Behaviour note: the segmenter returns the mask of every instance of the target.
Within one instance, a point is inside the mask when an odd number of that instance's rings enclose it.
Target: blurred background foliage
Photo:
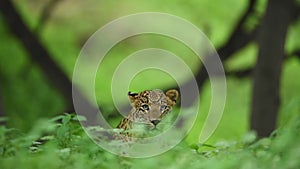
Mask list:
[[[15,0],[13,1],[29,28],[40,38],[41,42],[49,51],[55,61],[71,80],[74,66],[81,48],[89,37],[103,25],[119,17],[140,12],[164,12],[179,16],[193,23],[203,31],[217,49],[226,43],[238,20],[248,6],[248,1],[232,0],[223,1],[219,0],[196,0],[184,1],[180,0],[150,1],[130,0],[126,1],[72,0],[58,0],[46,20],[41,21],[41,17],[50,0]],[[46,79],[38,66],[31,60],[21,44],[10,31],[0,14],[0,90],[5,114],[8,118],[7,124],[11,127],[20,129],[27,132],[31,130],[36,122],[44,118],[48,118],[62,113],[66,110],[64,98]],[[110,115],[114,109],[111,94],[111,79],[116,67],[126,56],[140,49],[157,47],[171,51],[181,57],[190,67],[195,74],[199,67],[199,62],[191,51],[180,43],[171,39],[154,35],[141,35],[124,40],[113,48],[105,58],[97,75],[95,92],[97,96],[99,106],[103,109],[107,118],[112,118],[113,124],[121,118]],[[228,76],[227,81],[227,98],[226,105],[222,119],[217,129],[208,142],[213,143],[222,140],[235,140],[241,138],[249,128],[249,117],[251,97],[252,81],[251,76],[241,77]],[[281,97],[280,117],[278,122],[279,127],[284,125],[289,121],[299,115],[300,107],[300,81],[298,80],[300,69],[299,58],[291,57],[285,60],[282,75],[280,91]],[[173,79],[164,73],[153,71],[145,71],[134,78],[130,86],[130,91],[139,91],[150,88],[166,88],[175,84]],[[240,50],[224,63],[226,71],[236,71],[251,68],[255,65],[258,52],[257,43],[250,43]],[[186,139],[188,144],[196,144],[205,118],[210,106],[211,91],[209,82],[206,82],[201,91],[200,112],[194,127]],[[286,44],[287,55],[300,48],[300,21],[298,20],[289,27]],[[259,0],[255,7],[256,15],[247,20],[245,27],[246,31],[251,31],[259,24],[260,20],[266,9],[267,0]],[[126,99],[123,104],[128,104]]]
[[[300,22],[299,17],[292,22],[288,28],[285,46],[285,57],[280,84],[281,103],[277,125],[277,129],[267,138],[258,139],[255,132],[249,132],[253,78],[250,72],[256,65],[259,48],[257,41],[253,40],[241,47],[223,62],[227,75],[227,99],[223,116],[217,129],[205,144],[198,144],[198,138],[204,121],[211,105],[211,87],[209,81],[205,81],[200,91],[200,110],[194,126],[184,141],[171,150],[158,156],[144,159],[131,159],[119,157],[100,149],[84,132],[78,122],[76,116],[67,113],[69,106],[64,96],[47,77],[40,66],[30,56],[19,39],[13,34],[1,12],[0,20],[0,168],[142,168],[215,168],[299,168],[300,148],[299,142],[300,84],[298,78],[300,70],[299,58],[300,54]],[[127,1],[69,0],[12,0],[28,28],[37,36],[44,48],[48,50],[52,58],[71,81],[75,63],[81,49],[90,36],[106,23],[123,16],[140,12],[165,12],[181,17],[191,22],[203,31],[218,51],[228,43],[237,26],[239,21],[254,0],[245,1],[235,0],[191,0],[187,1],[179,0],[149,1],[131,0]],[[186,62],[195,74],[201,69],[201,64],[193,52],[179,42],[170,38],[150,34],[131,37],[124,40],[112,48],[105,58],[97,73],[95,85],[95,92],[98,104],[104,112],[104,116],[115,126],[122,116],[115,111],[111,94],[111,83],[114,70],[122,60],[132,53],[145,48],[158,48],[167,50],[174,53]],[[175,85],[174,79],[168,74],[155,70],[147,70],[138,74],[131,82],[128,90],[137,92],[142,90],[156,88],[166,89]],[[268,4],[268,0],[257,0],[253,12],[242,26],[243,31],[250,33],[259,28]],[[129,104],[124,92],[122,103],[125,105]],[[124,87],[122,83],[118,87]]]

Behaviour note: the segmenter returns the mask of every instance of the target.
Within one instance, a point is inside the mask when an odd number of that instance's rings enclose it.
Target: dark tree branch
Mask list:
[[[225,46],[221,47],[218,51],[222,59],[226,60],[226,56],[229,57],[240,48],[236,48],[229,50],[230,47],[233,41],[241,42],[239,47],[241,48],[249,42],[249,40],[253,40],[258,32],[258,28],[255,29],[252,33],[248,34],[248,35],[250,39],[246,38],[248,36],[242,32],[244,38],[242,38],[239,40],[233,40],[237,38],[238,34],[235,32],[238,32],[242,30],[243,25],[249,16],[253,14],[254,6],[256,2],[252,0],[250,3],[248,8],[244,15],[241,18],[235,29],[234,33],[228,41]],[[235,71],[226,71],[226,75],[230,76],[234,76],[240,78],[246,77],[252,74],[253,70],[253,68],[247,68],[247,69]],[[300,16],[300,6],[295,4],[290,8],[291,10],[291,22],[293,22],[297,21]],[[294,56],[300,59],[300,50],[293,51],[290,55],[286,54],[285,59],[291,58]],[[238,44],[234,46],[238,47]]]
[[[59,2],[63,1],[61,0],[51,0],[47,2],[43,9],[37,26],[35,31],[36,33],[40,33],[51,16],[53,10]]]
[[[236,26],[233,30],[232,34],[225,45],[219,48],[217,51],[220,57],[221,61],[225,61],[227,59],[234,53],[245,46],[246,45],[251,41],[254,40],[255,37],[257,33],[257,29],[254,29],[251,33],[247,34],[243,29],[243,26],[249,16],[253,15],[255,7],[256,1],[257,0],[249,0],[249,4],[248,8],[238,22]],[[201,88],[204,82],[208,77],[207,71],[206,71],[205,67],[201,67],[201,68],[196,77],[199,87],[200,88]]]
[[[252,74],[253,68],[248,68],[246,69],[234,71],[226,71],[226,76],[231,76],[239,78],[243,78],[248,77]]]
[[[251,42],[256,40],[256,37],[260,28],[260,24],[256,25],[258,26],[248,33],[245,31],[244,26],[246,23],[249,17],[255,15],[255,6],[257,2],[257,0],[249,0],[249,4],[248,7],[237,23],[235,27],[232,32],[232,33],[227,42],[221,47],[217,50],[221,60],[223,63],[235,53],[244,47]],[[208,76],[208,75],[205,67],[202,66],[196,74],[195,77],[200,91]],[[294,22],[299,16],[299,6],[296,5],[292,8],[294,16],[292,19]],[[187,82],[182,85],[182,86],[187,87],[193,82],[191,81],[187,81]],[[190,97],[196,99],[197,95],[197,94],[193,93],[189,93]],[[205,57],[209,59],[204,62],[209,62],[210,57]],[[174,86],[170,88],[179,88],[176,86]],[[236,74],[240,74],[237,72],[233,73]],[[245,77],[247,75],[246,71],[245,73]],[[191,101],[192,105],[193,101]]]
[[[255,10],[255,5],[257,1],[255,0],[249,0],[249,4],[247,9],[244,14],[243,14],[233,30],[231,35],[226,43],[221,47],[217,50],[218,53],[222,62],[226,60],[236,52],[242,48],[255,39],[257,32],[258,29],[256,28],[249,33],[245,33],[247,32],[242,28],[247,20],[250,16],[254,14]],[[206,69],[202,66],[199,70],[197,74],[195,76],[200,91],[205,81],[208,77],[208,74]],[[184,86],[188,86],[190,85],[192,81],[189,81],[182,85]],[[195,100],[197,96],[197,94],[196,93],[190,93]],[[203,61],[205,62],[209,62],[210,57],[206,57],[207,60]],[[177,88],[178,90],[178,87],[174,87],[172,88]]]
[[[292,52],[290,56],[291,58],[293,56],[298,58],[299,60],[300,58],[300,50],[298,50],[293,52]]]
[[[257,33],[257,29],[255,29],[248,34],[244,31],[243,27],[245,23],[250,16],[254,14],[255,8],[256,0],[249,0],[249,4],[248,8],[243,15],[237,24],[232,33],[230,37],[225,45],[218,49],[218,52],[222,61],[226,60],[229,57],[238,50],[245,46],[247,44],[254,39]]]
[[[230,71],[226,71],[226,76],[230,76],[239,78],[243,78],[251,76],[253,72],[253,68],[245,68],[247,69],[238,70]],[[289,56],[287,53],[284,57],[284,59],[285,61],[294,57],[298,58],[299,60],[300,58],[300,50],[299,50],[292,52]]]
[[[3,0],[5,1],[0,1],[0,9],[8,26],[13,34],[20,40],[27,51],[32,60],[37,63],[48,78],[48,79],[61,93],[64,97],[68,104],[68,108],[72,107],[72,95],[71,88],[72,90],[72,85],[69,79],[51,58],[49,53],[41,44],[38,39],[29,29],[25,24],[17,11],[11,1],[7,0]]]
[[[57,90],[61,93],[67,103],[66,107],[68,111],[74,111],[72,95],[72,83],[64,73],[61,68],[57,66],[57,65],[52,59],[48,51],[41,44],[38,39],[29,29],[24,22],[11,1],[9,0],[0,0],[0,9],[7,24],[11,32],[20,40],[23,45],[25,49],[29,54],[30,59],[36,63],[40,68],[43,72],[47,79],[49,80],[50,84],[54,85]],[[90,104],[86,97],[82,95],[79,89],[75,86],[73,86],[73,90],[76,94],[78,98],[80,98],[81,102],[80,104],[84,106],[86,111],[94,117],[87,117],[88,121],[91,123],[95,122],[94,115],[99,111],[96,107]]]

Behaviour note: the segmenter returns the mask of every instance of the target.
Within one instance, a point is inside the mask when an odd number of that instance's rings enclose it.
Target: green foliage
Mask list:
[[[100,27],[118,17],[138,12],[154,11],[159,12],[164,12],[180,16],[192,22],[204,31],[211,39],[216,46],[220,46],[225,41],[233,25],[246,6],[245,2],[237,0],[224,1],[215,1],[205,0],[200,2],[195,0],[183,3],[179,0],[157,1],[145,1],[133,0],[126,2],[108,1],[104,2],[100,1],[71,1],[67,0],[58,3],[51,12],[49,20],[45,23],[44,27],[38,35],[41,42],[50,53],[55,61],[71,79],[76,59],[82,46],[89,37]],[[30,58],[19,42],[11,33],[7,28],[2,18],[0,18],[0,27],[1,43],[0,47],[1,55],[0,59],[1,87],[1,94],[3,94],[7,116],[9,116],[8,125],[24,130],[28,130],[32,127],[28,121],[36,121],[40,117],[50,117],[63,111],[65,107],[62,99],[60,95]],[[199,62],[192,52],[186,47],[179,42],[168,38],[149,35],[144,37],[138,36],[122,41],[121,45],[117,45],[109,53],[97,74],[95,92],[100,106],[108,112],[113,109],[111,94],[111,81],[112,75],[116,67],[124,57],[133,52],[145,48],[156,47],[168,50],[178,55],[191,67],[192,71],[197,71]],[[150,88],[165,88],[175,83],[174,80],[164,73],[156,71],[145,71],[135,77],[130,85],[130,90],[138,91]],[[43,9],[47,5],[48,0],[34,1],[27,0],[23,1],[14,1],[19,11],[29,28],[34,32],[37,25]],[[124,96],[123,102],[127,104],[126,93],[122,93]],[[153,80],[158,78],[166,80],[162,81]],[[149,81],[145,85],[144,81]],[[120,87],[125,87],[121,83]],[[216,3],[220,5],[213,5]]]
[[[196,124],[184,142],[173,149],[159,156],[145,159],[130,159],[118,157],[99,148],[84,132],[79,124],[76,116],[67,114],[48,120],[41,117],[48,117],[63,111],[64,103],[60,95],[26,53],[19,42],[6,27],[0,15],[1,55],[0,60],[0,91],[4,104],[7,119],[0,118],[0,122],[5,121],[12,127],[0,126],[0,168],[47,168],[51,169],[60,168],[123,168],[152,168],[299,168],[299,127],[299,118],[295,118],[299,113],[299,104],[300,82],[294,79],[299,76],[300,69],[298,59],[289,59],[284,65],[281,90],[282,101],[279,122],[279,129],[271,137],[257,140],[255,133],[245,133],[248,128],[248,113],[250,109],[251,83],[250,78],[238,79],[231,77],[227,79],[228,89],[227,102],[222,120],[216,131],[206,144],[197,144],[200,131],[209,109],[211,96],[210,83],[205,84],[201,93],[200,112],[196,120]],[[247,6],[247,1],[233,0],[226,1],[216,0],[193,0],[184,2],[180,0],[150,1],[131,0],[127,1],[77,1],[65,0],[58,4],[44,28],[39,35],[42,42],[50,52],[57,63],[71,79],[72,73],[76,59],[81,47],[91,34],[106,23],[121,16],[138,12],[153,11],[170,13],[185,18],[200,28],[210,39],[216,47],[222,46],[227,40],[238,19]],[[191,68],[195,72],[198,68],[199,61],[193,58],[194,54],[187,48],[180,43],[168,38],[151,35],[133,37],[123,41],[112,49],[104,61],[97,75],[95,92],[100,105],[106,117],[113,110],[110,84],[114,70],[124,57],[142,48],[156,47],[168,50],[180,56]],[[156,71],[144,71],[135,77],[129,87],[132,91],[140,91],[149,88],[161,88],[168,87],[174,83],[174,79],[164,73]],[[258,49],[255,44],[250,44],[238,52],[223,65],[228,70],[237,70],[254,67]],[[26,1],[15,1],[23,17],[33,31],[46,1]],[[286,50],[290,53],[299,48],[299,32],[300,22],[296,21],[290,28],[288,33]],[[259,23],[259,16],[255,16],[248,21],[246,30],[250,30]],[[259,0],[257,10],[260,17],[264,13],[266,0]],[[123,100],[124,104],[128,104],[125,92]],[[119,84],[120,89],[124,84]],[[163,82],[156,79],[164,79]]]
[[[298,134],[300,131],[300,117],[291,120],[288,124],[275,132],[268,138],[257,139],[255,133],[251,132],[246,134],[237,141],[225,141],[219,142],[214,145],[198,144],[188,146],[184,141],[171,150],[158,156],[142,159],[130,159],[117,156],[103,150],[94,143],[85,133],[82,129],[75,115],[65,115],[56,117],[50,120],[45,120],[35,126],[32,131],[27,134],[22,133],[15,129],[9,129],[2,126],[0,129],[0,168],[43,168],[45,167],[49,169],[64,168],[139,168],[181,168],[185,167],[192,168],[278,168],[282,169],[287,168],[299,168],[300,164],[299,160],[300,156],[300,138]],[[37,139],[45,138],[49,138],[42,144],[37,144]]]

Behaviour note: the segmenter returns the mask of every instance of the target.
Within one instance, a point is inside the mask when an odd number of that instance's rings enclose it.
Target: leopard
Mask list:
[[[169,113],[176,104],[179,97],[179,92],[175,89],[170,89],[165,92],[159,89],[152,90],[145,90],[138,93],[128,91],[128,95],[131,105],[131,110],[127,116],[122,119],[116,128],[122,130],[121,134],[126,141],[129,138],[136,137],[133,131],[138,126],[143,125],[148,131],[156,129],[158,124],[162,121],[165,116]]]

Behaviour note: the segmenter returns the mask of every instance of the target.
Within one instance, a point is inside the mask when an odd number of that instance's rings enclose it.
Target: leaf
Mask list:
[[[67,115],[62,118],[62,122],[63,124],[67,124],[71,119],[71,116],[69,115]]]

